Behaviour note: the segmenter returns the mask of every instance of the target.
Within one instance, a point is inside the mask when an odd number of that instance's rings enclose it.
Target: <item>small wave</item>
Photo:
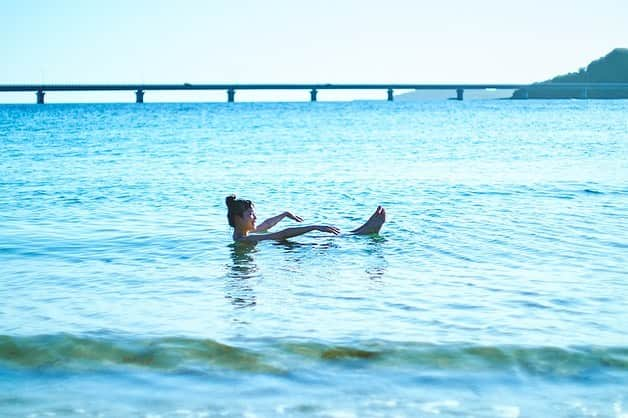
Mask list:
[[[551,377],[571,377],[590,376],[598,372],[628,372],[628,347],[567,347],[487,346],[463,344],[437,344],[370,341],[341,345],[298,340],[272,339],[245,341],[246,348],[226,344],[209,339],[170,337],[144,339],[123,337],[82,337],[65,334],[22,337],[0,336],[0,364],[28,369],[57,368],[68,370],[94,370],[129,366],[171,371],[208,371],[218,369],[255,373],[287,373],[306,365],[349,362],[353,365],[361,361],[365,367],[400,368],[418,370],[476,373],[489,372],[513,372]]]
[[[592,189],[585,189],[582,191],[586,194],[602,195],[605,194],[604,192]]]
[[[299,343],[286,345],[286,350],[298,353],[303,356],[326,360],[367,359],[382,366],[395,367],[416,367],[428,370],[477,372],[496,371],[518,371],[532,375],[565,376],[576,376],[603,369],[628,372],[628,347],[573,347],[569,348],[512,346],[488,346],[457,344],[440,345],[415,343],[376,343],[366,344],[362,347],[341,347]]]
[[[230,369],[254,372],[278,372],[279,370],[262,362],[259,355],[244,349],[227,345],[208,339],[194,339],[174,337],[147,339],[113,339],[80,337],[65,334],[25,337],[0,336],[0,363],[29,368],[46,368],[87,369],[126,365],[168,370],[203,368],[214,366]]]

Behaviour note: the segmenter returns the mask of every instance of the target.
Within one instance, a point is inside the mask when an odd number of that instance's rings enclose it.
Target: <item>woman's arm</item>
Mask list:
[[[287,211],[275,216],[267,219],[259,225],[257,227],[254,232],[259,232],[268,230],[274,226],[283,219],[287,217],[297,222],[301,222],[304,220],[300,217],[295,215]]]
[[[272,240],[281,241],[313,231],[318,231],[330,233],[336,235],[340,233],[339,229],[333,226],[319,225],[315,225],[309,226],[288,228],[274,233],[255,235],[249,235],[238,240],[240,241],[257,242],[267,240]]]

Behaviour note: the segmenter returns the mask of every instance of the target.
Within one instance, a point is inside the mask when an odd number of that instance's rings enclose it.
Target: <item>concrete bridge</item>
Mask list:
[[[44,104],[44,97],[46,92],[95,91],[135,91],[136,103],[143,103],[145,91],[154,91],[219,90],[226,91],[228,102],[235,102],[236,91],[249,90],[305,90],[310,92],[310,101],[315,102],[319,91],[324,90],[384,90],[388,101],[394,101],[394,90],[447,90],[456,91],[456,100],[463,100],[465,90],[509,90],[522,89],[524,93],[523,98],[527,98],[527,92],[535,88],[580,89],[582,99],[588,98],[587,89],[628,89],[628,83],[545,83],[523,84],[384,84],[195,84],[185,83],[181,84],[37,84],[0,85],[0,92],[35,92],[37,104]]]

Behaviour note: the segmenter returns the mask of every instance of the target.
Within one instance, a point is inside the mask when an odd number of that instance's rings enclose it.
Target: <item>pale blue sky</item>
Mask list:
[[[628,46],[628,4],[625,0],[567,1],[446,0],[438,1],[384,0],[331,0],[309,1],[268,0],[90,1],[3,0],[0,16],[0,53],[3,59],[0,68],[0,84],[25,83],[216,83],[279,82],[346,83],[533,82],[575,70],[615,48]]]

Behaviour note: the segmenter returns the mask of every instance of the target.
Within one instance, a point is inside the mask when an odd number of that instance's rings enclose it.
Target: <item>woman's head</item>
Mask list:
[[[231,195],[226,198],[226,204],[228,208],[228,215],[227,215],[230,226],[239,230],[243,230],[250,231],[255,229],[256,216],[253,208],[254,206],[250,200],[236,199],[236,195]]]

